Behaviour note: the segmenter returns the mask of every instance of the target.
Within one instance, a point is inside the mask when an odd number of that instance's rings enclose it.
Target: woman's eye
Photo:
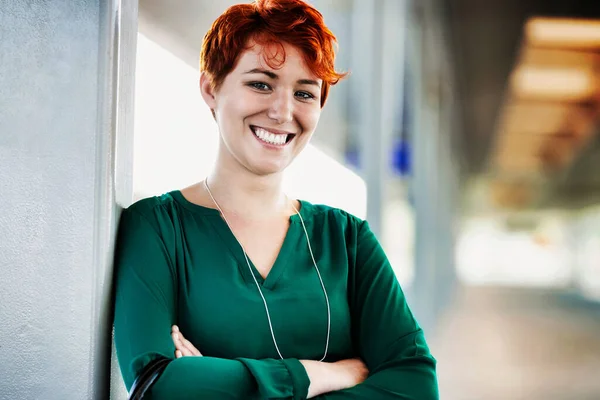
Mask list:
[[[261,82],[253,82],[249,84],[249,86],[255,89],[262,91],[267,91],[271,89],[269,85],[265,83]]]
[[[313,99],[316,97],[310,93],[302,91],[298,91],[297,93],[296,91],[296,96],[302,99],[303,100],[308,100]]]

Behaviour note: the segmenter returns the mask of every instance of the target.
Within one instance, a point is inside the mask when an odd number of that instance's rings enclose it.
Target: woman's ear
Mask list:
[[[215,89],[214,88],[211,80],[204,71],[202,72],[200,78],[200,88],[201,94],[205,102],[211,110],[214,116],[214,110],[216,107]]]

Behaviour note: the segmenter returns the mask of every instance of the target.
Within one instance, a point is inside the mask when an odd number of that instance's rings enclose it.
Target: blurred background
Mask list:
[[[297,197],[341,207],[369,220],[385,248],[438,361],[442,400],[516,399],[600,399],[600,237],[600,3],[592,1],[358,0],[313,0],[339,41],[338,67],[352,74],[333,89],[311,146],[289,173],[288,191]],[[213,20],[234,1],[140,1],[136,81],[134,191],[139,199],[199,181],[208,172],[216,152],[216,127],[198,92],[198,53],[203,36]]]
[[[368,221],[382,243],[437,360],[442,400],[600,400],[600,83],[600,1],[591,0],[312,0],[339,41],[337,67],[352,74],[333,88],[312,143],[290,169],[286,183],[289,195],[346,209]],[[199,182],[208,172],[216,155],[217,129],[199,93],[199,52],[203,36],[214,19],[237,0],[85,0],[78,2],[16,1],[0,1],[0,211],[0,263],[3,273],[0,292],[0,399],[126,399],[116,361],[110,355],[112,248],[119,211],[136,200]]]

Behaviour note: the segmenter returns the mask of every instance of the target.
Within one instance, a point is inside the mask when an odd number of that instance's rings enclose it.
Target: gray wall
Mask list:
[[[115,201],[126,202],[130,193],[128,179],[129,140],[127,134],[128,118],[117,119],[117,109],[128,108],[128,79],[122,79],[122,87],[117,88],[117,78],[127,71],[118,68],[118,15],[129,19],[125,25],[135,30],[136,6],[123,1],[126,13],[118,14],[118,1],[83,0],[77,1],[0,0],[0,238],[0,399],[104,399],[108,397],[110,365],[110,302],[112,245],[118,211]],[[120,140],[123,150],[118,159],[114,158],[117,128],[124,129]],[[116,168],[125,173],[116,186],[113,177]]]

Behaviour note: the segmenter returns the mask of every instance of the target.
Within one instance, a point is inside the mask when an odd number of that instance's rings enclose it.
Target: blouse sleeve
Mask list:
[[[409,400],[439,400],[436,372],[436,361],[431,355],[422,330],[413,316],[391,266],[382,248],[366,221],[362,221],[358,232],[357,239],[356,262],[350,276],[350,302],[353,324],[353,336],[360,356],[370,371],[369,377],[361,384],[349,389],[320,395],[319,399],[336,400],[398,399]]]
[[[154,227],[142,213],[131,208],[124,210],[119,227],[115,257],[116,287],[114,330],[114,337],[118,360],[126,387],[130,389],[135,378],[150,361],[159,356],[173,359],[175,348],[170,335],[171,327],[176,321],[177,278],[176,271],[167,247]],[[183,357],[172,361],[154,385],[151,394],[152,399],[167,399],[172,400],[197,398],[210,399],[305,399],[308,392],[309,380],[303,365],[296,359],[275,360],[225,359],[206,357]]]

